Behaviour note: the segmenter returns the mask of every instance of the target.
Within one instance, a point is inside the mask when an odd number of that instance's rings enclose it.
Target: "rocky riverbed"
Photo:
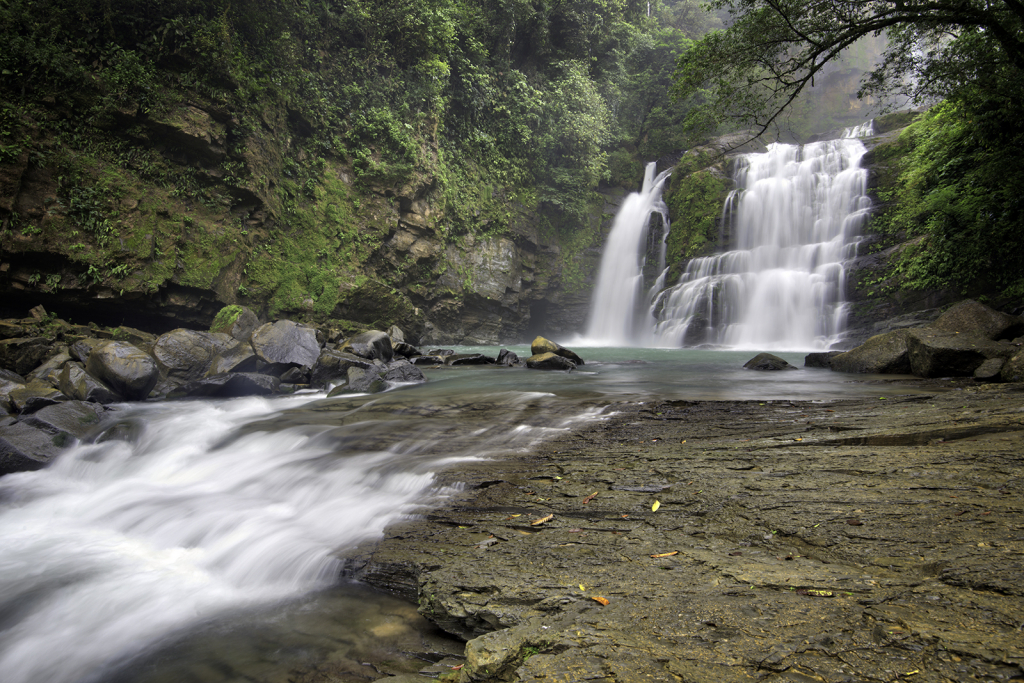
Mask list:
[[[1024,384],[978,385],[972,380],[918,381],[916,395],[826,402],[658,402],[609,406],[602,418],[525,454],[450,471],[443,477],[466,488],[446,506],[389,529],[383,541],[350,556],[351,574],[419,602],[419,611],[446,630],[468,640],[464,657],[451,657],[429,668],[431,674],[462,681],[916,681],[1019,680],[1024,674]]]

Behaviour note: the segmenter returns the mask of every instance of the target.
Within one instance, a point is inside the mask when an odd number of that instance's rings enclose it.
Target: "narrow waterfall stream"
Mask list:
[[[847,264],[856,254],[856,242],[871,207],[866,192],[867,172],[859,166],[866,149],[858,138],[871,133],[870,123],[847,131],[842,139],[802,145],[772,144],[766,153],[744,155],[737,160],[734,176],[736,188],[727,201],[722,220],[729,221],[723,231],[732,237],[733,250],[690,261],[678,283],[661,294],[653,305],[656,322],[653,336],[658,346],[694,346],[702,344],[764,350],[826,349],[841,339],[846,323],[845,285]]]
[[[664,184],[671,171],[666,171],[656,175],[656,163],[649,163],[646,167],[642,191],[629,194],[617,213],[604,250],[591,306],[590,319],[585,337],[589,343],[613,346],[645,346],[650,339],[653,320],[648,311],[649,294],[644,286],[644,272],[651,219],[654,214],[661,216],[663,228],[660,242],[659,273],[665,270],[665,242],[668,232],[668,210],[661,197]]]

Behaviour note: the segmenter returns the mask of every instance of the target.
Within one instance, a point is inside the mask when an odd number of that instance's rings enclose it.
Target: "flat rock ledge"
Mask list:
[[[419,602],[419,611],[447,631],[468,640],[464,657],[445,679],[465,681],[912,681],[1019,680],[1024,662],[1024,457],[1024,384],[981,385],[961,380],[930,383],[932,390],[911,395],[829,402],[667,402],[613,406],[615,415],[547,443],[534,452],[442,474],[441,482],[466,485],[445,507],[389,528],[383,541],[350,554],[350,574]]]

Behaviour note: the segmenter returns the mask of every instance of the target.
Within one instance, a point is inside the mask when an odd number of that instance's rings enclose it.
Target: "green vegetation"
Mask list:
[[[595,191],[609,180],[633,187],[641,161],[673,152],[693,142],[677,131],[689,104],[672,102],[666,93],[674,63],[695,38],[720,22],[692,0],[320,0],[232,2],[228,0],[156,0],[145,4],[118,0],[7,0],[0,5],[0,163],[18,177],[29,167],[45,169],[57,182],[47,221],[19,219],[0,208],[4,229],[34,240],[35,249],[61,253],[71,265],[61,276],[67,286],[98,284],[149,292],[170,283],[225,292],[274,314],[329,316],[361,277],[380,277],[386,287],[402,286],[409,270],[373,259],[410,200],[425,200],[433,211],[428,227],[445,243],[467,234],[485,237],[504,234],[525,215],[542,216],[554,241],[572,255],[593,242]],[[583,280],[567,260],[566,277]]]
[[[1024,223],[1024,171],[1019,162],[1024,140],[1024,124],[1007,126],[998,112],[981,110],[962,104],[949,101],[933,108],[902,133],[897,141],[877,150],[882,161],[894,163],[894,171],[882,193],[882,199],[899,199],[891,209],[873,220],[872,228],[898,239],[917,238],[896,260],[893,271],[899,285],[911,289],[954,287],[965,293],[972,287],[1001,292],[1005,297],[1017,299],[1024,295],[1024,234],[1019,227]],[[994,131],[985,124],[1000,126]]]
[[[723,202],[727,192],[727,184],[706,169],[685,175],[679,174],[673,176],[667,198],[672,224],[667,243],[667,262],[671,265],[667,281],[674,282],[681,274],[682,261],[705,253],[716,240],[716,221],[721,214]]]

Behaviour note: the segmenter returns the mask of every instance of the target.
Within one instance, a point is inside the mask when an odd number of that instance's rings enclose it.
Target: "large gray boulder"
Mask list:
[[[576,368],[576,364],[568,358],[552,352],[537,354],[530,357],[526,360],[526,365],[529,369],[571,371]]]
[[[123,342],[111,341],[93,349],[86,365],[86,371],[104,383],[127,400],[143,400],[148,396],[160,377],[160,370],[155,360],[147,354],[133,345]]]
[[[99,424],[104,414],[104,409],[97,404],[81,401],[68,401],[45,407],[20,421],[25,424],[55,436],[61,435],[65,438],[59,440],[61,446],[70,445],[73,440],[81,440],[89,437]]]
[[[934,330],[951,334],[963,334],[983,337],[990,340],[1011,339],[1024,334],[1024,319],[1001,312],[973,300],[964,300],[954,305],[935,320],[930,326]]]
[[[47,382],[35,380],[10,391],[9,396],[14,412],[25,414],[29,414],[51,405],[67,400],[69,398]]]
[[[574,363],[574,366],[583,365],[584,361],[574,352],[552,341],[538,335],[531,344],[531,354],[536,357],[550,352],[568,359]]]
[[[810,353],[805,356],[804,367],[811,368],[823,368],[827,369],[831,368],[831,363],[833,358],[843,352],[840,351],[828,351],[826,352],[814,352]]]
[[[73,359],[78,361],[85,365],[88,361],[89,357],[94,349],[107,343],[109,340],[88,337],[74,342],[69,349],[69,353]]]
[[[489,365],[494,364],[494,359],[478,353],[472,353],[468,354],[454,354],[444,358],[445,364],[449,366],[478,365]]]
[[[206,376],[211,377],[228,372],[247,373],[258,372],[265,365],[256,355],[248,342],[240,342],[217,353],[211,360]]]
[[[159,337],[153,347],[153,355],[162,373],[167,376],[182,381],[188,381],[198,379],[207,373],[215,356],[237,344],[237,341],[228,335],[185,329],[176,329]]]
[[[907,341],[910,331],[902,329],[871,337],[861,345],[851,350],[837,355],[831,358],[831,369],[838,372],[878,374],[909,374],[911,370]]]
[[[51,341],[40,337],[21,337],[9,339],[0,340],[0,366],[21,375],[26,375],[41,364],[45,359],[51,355]]]
[[[209,332],[226,334],[239,341],[247,342],[251,337],[253,333],[260,325],[259,320],[255,313],[247,307],[234,305],[223,308],[216,316]]]
[[[517,354],[507,349],[501,349],[496,360],[496,364],[501,366],[514,367],[521,364],[521,362]]]
[[[383,377],[388,383],[420,383],[428,381],[420,369],[407,360],[395,360],[387,364]]]
[[[789,363],[785,359],[769,353],[760,353],[744,364],[743,368],[758,371],[767,371],[796,370],[797,368]]]
[[[59,378],[58,387],[63,394],[76,401],[85,401],[102,404],[109,404],[122,400],[118,395],[100,380],[88,374],[80,363],[72,361],[64,365]]]
[[[9,394],[14,390],[24,386],[24,382],[14,382],[6,379],[0,378],[0,408],[5,412],[10,413],[17,412]]]
[[[311,371],[310,382],[311,386],[318,388],[326,387],[329,382],[348,379],[348,368],[355,367],[368,370],[374,366],[372,361],[347,352],[325,349],[320,354]]]
[[[368,331],[352,337],[342,346],[342,350],[364,358],[380,360],[385,363],[393,361],[394,353],[391,339],[387,333],[379,331]]]
[[[53,457],[60,453],[67,439],[60,435],[54,435],[21,422],[0,427],[0,476],[15,472],[37,470],[48,464]]]
[[[320,354],[320,348],[315,329],[299,325],[289,320],[282,320],[262,325],[252,335],[252,347],[258,358],[268,365],[260,371],[268,374],[279,375],[293,367],[313,367]]]
[[[373,394],[385,391],[391,386],[381,375],[382,368],[376,366],[368,369],[350,367],[347,372],[347,383],[336,388],[330,392],[328,396],[335,396],[340,394],[367,393]]]
[[[985,361],[992,358],[1009,358],[1017,348],[1007,343],[1000,343],[981,336],[943,332],[930,327],[909,330],[907,338],[908,355],[912,373],[917,376],[927,378],[965,376],[972,376]]]

